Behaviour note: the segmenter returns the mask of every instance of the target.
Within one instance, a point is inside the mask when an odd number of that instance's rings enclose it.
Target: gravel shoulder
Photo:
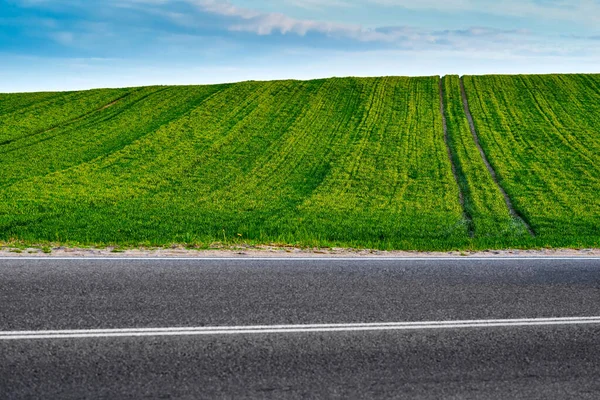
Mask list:
[[[65,247],[43,248],[15,248],[7,246],[0,246],[0,258],[5,257],[81,257],[150,258],[154,257],[195,258],[272,258],[284,257],[319,258],[325,257],[338,258],[357,257],[355,258],[375,257],[386,258],[391,257],[400,258],[471,257],[600,257],[600,249],[572,249],[506,250],[437,252],[395,251],[389,251],[358,249],[329,248],[325,249],[303,249],[291,247],[261,246],[244,246],[221,249],[198,250],[179,247],[155,249],[148,248],[130,249],[123,250],[112,248],[69,248]]]

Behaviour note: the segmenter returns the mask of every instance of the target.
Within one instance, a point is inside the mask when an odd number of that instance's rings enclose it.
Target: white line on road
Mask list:
[[[38,331],[10,331],[0,332],[0,341],[15,340],[50,339],[91,338],[136,337],[185,336],[251,334],[302,333],[350,332],[365,331],[396,331],[479,328],[502,327],[550,326],[565,325],[581,325],[600,324],[600,317],[572,317],[568,318],[507,319],[483,320],[412,322],[384,323],[323,324],[289,325],[198,327],[139,328],[125,329],[58,330]]]

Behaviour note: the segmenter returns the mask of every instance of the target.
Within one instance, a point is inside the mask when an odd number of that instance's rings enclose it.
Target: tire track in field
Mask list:
[[[464,108],[473,138],[483,160],[493,180],[502,194],[511,215],[515,218],[522,222],[529,232],[532,237],[536,237],[534,230],[516,210],[510,198],[505,190],[499,182],[495,171],[491,165],[482,147],[481,146],[477,132],[475,128],[474,121],[470,109],[464,83],[464,77],[460,77],[460,85],[463,104]]]
[[[451,165],[453,175],[458,188],[459,198],[460,203],[463,210],[463,218],[467,221],[468,233],[470,237],[474,237],[474,229],[473,218],[465,206],[465,195],[461,186],[457,170],[457,167],[454,161],[457,156],[454,153],[450,145],[449,140],[447,121],[446,114],[446,109],[444,99],[444,91],[442,78],[440,76],[439,83],[440,111],[442,120],[444,139],[446,145],[448,157]]]

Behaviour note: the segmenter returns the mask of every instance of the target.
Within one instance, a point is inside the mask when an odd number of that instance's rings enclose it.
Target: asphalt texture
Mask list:
[[[328,332],[165,337],[136,337],[0,341],[0,399],[45,398],[430,398],[536,398],[543,399],[600,398],[600,325],[506,327],[378,332]],[[428,321],[600,316],[600,260],[583,259],[563,260],[288,260],[16,260],[0,259],[0,331],[267,325]]]

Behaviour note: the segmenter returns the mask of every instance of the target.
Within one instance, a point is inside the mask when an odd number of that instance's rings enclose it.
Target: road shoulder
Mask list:
[[[165,257],[180,258],[327,258],[441,258],[454,257],[477,258],[545,257],[552,258],[575,257],[600,257],[600,249],[554,249],[520,250],[516,249],[479,251],[426,252],[406,251],[389,251],[362,249],[325,248],[321,249],[268,246],[246,246],[242,245],[238,247],[207,249],[188,249],[183,247],[123,249],[110,247],[104,248],[70,248],[61,246],[37,248],[0,247],[0,258],[17,257],[55,257],[59,258],[68,257],[135,258],[161,258]]]

